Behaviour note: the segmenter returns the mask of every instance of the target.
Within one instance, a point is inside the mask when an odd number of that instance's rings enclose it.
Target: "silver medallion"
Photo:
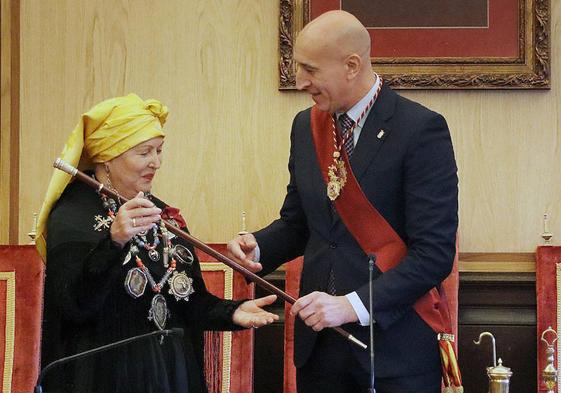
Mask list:
[[[193,255],[190,250],[186,247],[182,245],[178,244],[176,244],[175,246],[174,244],[172,251],[172,255],[176,260],[177,261],[181,263],[190,265],[193,263],[194,259]]]
[[[148,253],[149,256],[152,261],[157,262],[160,258],[159,252],[154,249],[150,249]]]
[[[128,294],[134,298],[138,298],[144,294],[148,279],[145,273],[140,269],[140,268],[136,267],[129,270],[125,279],[124,284],[126,290]]]
[[[148,319],[154,322],[158,329],[163,330],[165,326],[167,319],[170,316],[164,296],[160,294],[156,294],[151,302],[151,306],[149,310]]]
[[[189,301],[189,296],[195,292],[193,286],[193,279],[187,276],[184,272],[180,272],[174,271],[173,275],[168,281],[170,286],[169,293],[173,295],[177,301],[182,300]]]

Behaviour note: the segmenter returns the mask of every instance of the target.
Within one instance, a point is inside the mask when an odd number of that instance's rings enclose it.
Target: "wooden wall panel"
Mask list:
[[[1,91],[0,98],[0,244],[18,244],[19,185],[18,181],[19,165],[19,113],[18,109],[19,95],[19,27],[20,5],[18,0],[0,0],[0,50],[1,54],[0,75]]]
[[[277,92],[276,49],[278,3],[271,1],[100,1],[96,2],[71,0],[51,1],[24,0],[23,4],[22,49],[22,146],[35,153],[34,160],[21,160],[22,173],[35,173],[35,182],[22,177],[22,212],[20,224],[22,237],[32,223],[32,213],[38,210],[51,173],[50,164],[62,148],[65,139],[83,111],[105,97],[135,92],[144,97],[160,98],[170,108],[164,166],[156,180],[154,192],[182,209],[194,234],[207,241],[226,241],[241,228],[240,212],[246,209],[248,226],[255,227],[265,224],[277,214],[288,177],[286,170],[290,125],[295,111],[306,106],[308,99],[303,95]]]
[[[497,359],[502,358],[504,366],[511,368],[513,375],[510,381],[510,392],[536,392],[537,376],[537,358],[546,355],[543,353],[537,354],[536,337],[536,298],[535,275],[531,273],[465,273],[460,275],[459,308],[459,342],[458,359],[466,392],[488,392],[489,381],[486,372],[486,367],[492,366],[492,349],[490,340],[487,336],[479,347],[473,343],[483,331],[491,332],[496,340]]]
[[[441,91],[421,92],[405,92],[404,95],[426,104],[446,117],[452,133],[459,170],[460,186],[460,242],[462,251],[479,252],[509,252],[532,251],[542,240],[540,235],[543,231],[543,214],[547,212],[550,216],[550,231],[561,235],[561,171],[556,169],[561,158],[561,119],[560,115],[561,89],[561,74],[553,71],[552,91],[495,91],[445,92]],[[552,70],[559,70],[561,65],[560,57],[555,55],[561,47],[561,36],[558,23],[554,23],[552,34],[553,49]],[[553,5],[556,20],[561,22],[561,9]]]
[[[224,242],[240,229],[240,212],[246,209],[248,229],[256,229],[275,218],[283,198],[288,175],[286,169],[288,155],[290,124],[295,113],[311,103],[304,93],[278,91],[277,58],[278,1],[232,0],[187,1],[183,0],[151,1],[21,0],[21,148],[23,152],[20,162],[20,242],[32,225],[32,213],[38,211],[51,172],[50,165],[81,113],[100,99],[136,91],[140,96],[159,98],[170,107],[165,163],[155,183],[154,192],[182,209],[194,234],[205,241]],[[561,57],[561,2],[552,2],[552,89],[548,91],[412,91],[400,93],[445,114],[451,128],[459,167],[461,212],[460,243],[462,252],[531,252],[540,241],[543,212],[550,213],[550,231],[561,237],[561,173],[559,169],[561,124]]]
[[[11,80],[10,76],[11,62],[11,38],[10,31],[11,27],[10,14],[10,0],[0,0],[0,26],[1,30],[0,39],[0,52],[1,56],[0,71],[0,84],[1,82],[0,97],[0,244],[7,244],[9,241],[9,226],[8,224],[10,215],[9,211],[10,193],[9,181],[10,165],[9,155],[10,151],[10,118],[9,114],[11,105],[10,84]]]

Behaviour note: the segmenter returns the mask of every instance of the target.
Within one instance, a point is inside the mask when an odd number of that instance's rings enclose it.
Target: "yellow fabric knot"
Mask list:
[[[146,107],[144,107],[155,115],[160,121],[161,127],[165,124],[169,112],[167,106],[163,105],[162,103],[158,101],[153,99],[148,99],[150,100],[146,100]]]

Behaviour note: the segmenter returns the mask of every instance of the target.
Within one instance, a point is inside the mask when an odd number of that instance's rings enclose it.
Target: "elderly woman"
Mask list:
[[[228,330],[269,324],[279,317],[260,308],[275,301],[274,296],[248,301],[230,301],[215,297],[206,290],[199,264],[192,247],[166,230],[159,217],[171,218],[186,231],[185,224],[178,212],[150,194],[153,179],[161,164],[164,139],[162,128],[167,116],[167,108],[155,100],[144,101],[134,94],[101,102],[84,115],[70,137],[62,154],[64,160],[83,169],[92,168],[90,174],[106,186],[130,200],[123,204],[100,195],[80,182],[70,182],[69,176],[58,171],[53,175],[39,219],[38,249],[47,263],[42,350],[43,366],[56,359],[126,338],[160,329],[183,328],[184,338],[166,337],[141,340],[52,370],[43,384],[46,392],[155,392],[206,392],[203,371],[203,330]]]

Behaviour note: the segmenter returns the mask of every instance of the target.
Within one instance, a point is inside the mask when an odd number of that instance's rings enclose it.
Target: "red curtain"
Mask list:
[[[33,246],[0,246],[0,390],[8,392],[32,392],[39,372],[40,364],[40,343],[44,273],[44,264]]]
[[[205,372],[209,393],[221,393],[225,383],[230,385],[229,393],[253,393],[253,329],[247,329],[231,333],[231,348],[225,347],[224,332],[205,332]],[[198,250],[197,251],[206,285],[209,291],[219,297],[226,297],[227,291],[231,291],[231,298],[235,300],[254,298],[254,284],[248,284],[243,276],[233,271],[232,282],[228,282],[226,271],[229,267],[220,263],[216,266],[216,259]],[[209,246],[222,254],[226,254],[226,244],[210,244]],[[224,367],[228,367],[223,361],[229,362],[229,374],[224,372]]]
[[[542,333],[549,327],[557,331],[557,289],[556,285],[557,271],[557,264],[561,262],[561,247],[545,246],[539,246],[536,252],[536,285],[537,307],[537,362],[538,392],[546,392],[547,390],[541,376],[542,372],[546,365],[546,351],[547,345],[541,339]],[[552,335],[547,335],[546,338],[550,343],[552,340]],[[557,361],[553,365],[558,368]]]

